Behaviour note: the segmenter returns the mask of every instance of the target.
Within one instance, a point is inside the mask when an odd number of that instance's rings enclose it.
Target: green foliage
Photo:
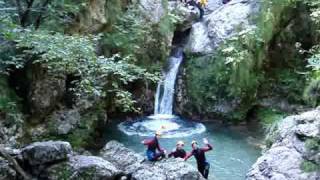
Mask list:
[[[161,19],[159,23],[153,23],[145,17],[145,13],[138,4],[132,4],[128,6],[128,7],[126,12],[117,17],[117,19],[112,26],[112,32],[104,33],[102,39],[102,46],[110,52],[108,53],[118,53],[125,56],[130,56],[135,59],[137,64],[152,70],[159,70],[161,65],[158,65],[158,62],[164,61],[167,57],[169,49],[168,38],[168,34],[173,33],[176,23],[178,23],[178,17],[171,13],[167,12],[165,14]],[[166,7],[165,3],[163,7]]]
[[[229,86],[229,95],[234,96],[239,96],[241,97],[246,96],[247,93],[255,94],[257,87],[259,78],[259,72],[258,72],[261,67],[261,63],[262,59],[260,54],[263,49],[263,41],[254,29],[239,32],[238,35],[228,40],[226,44],[219,50],[222,56],[225,57],[225,64],[228,68],[230,78],[228,82]]]
[[[37,29],[41,27],[43,29],[48,29],[63,32],[65,25],[69,24],[72,20],[83,8],[87,6],[87,0],[50,0],[46,1],[42,0],[35,0],[31,1],[25,0],[17,0],[16,2],[9,0],[2,0],[0,3],[0,12],[2,11],[8,14],[12,19],[15,24],[19,24],[23,27],[28,27]]]
[[[194,108],[201,113],[213,113],[217,112],[216,106],[222,106],[223,108],[225,103],[232,104],[231,107],[225,107],[229,110],[226,116],[241,120],[246,116],[246,112],[250,109],[257,99],[258,91],[265,79],[265,66],[268,62],[267,52],[268,46],[276,34],[281,30],[283,21],[287,21],[290,17],[284,16],[288,9],[296,8],[297,0],[285,0],[281,1],[275,0],[262,0],[261,7],[257,16],[250,18],[256,26],[255,28],[244,29],[239,25],[237,34],[223,43],[211,57],[199,58],[193,58],[187,62],[187,69],[188,73],[187,78],[188,92],[191,97],[190,102],[195,103]],[[284,84],[288,83],[295,84],[294,79],[297,79],[289,77],[280,82]]]
[[[266,133],[265,142],[267,148],[270,148],[274,142],[275,142],[278,137],[278,125],[281,121],[281,120],[285,118],[287,114],[284,113],[270,108],[258,108],[256,113],[256,117],[264,129]]]
[[[306,146],[307,150],[311,151],[318,152],[320,151],[320,138],[311,138],[307,139],[305,143],[305,148]]]
[[[257,111],[257,117],[259,120],[259,121],[263,126],[266,130],[268,130],[277,123],[281,120],[286,116],[286,114],[278,111],[274,109],[266,108],[259,108]]]
[[[45,31],[39,31],[33,32],[25,31],[20,33],[16,40],[16,47],[21,53],[11,57],[11,59],[2,60],[1,62],[10,67],[19,68],[23,67],[27,62],[32,61],[32,63],[39,63],[51,73],[58,74],[73,74],[80,78],[80,81],[76,82],[77,88],[75,90],[78,96],[87,96],[88,94],[96,96],[104,96],[116,94],[119,99],[115,103],[126,103],[124,104],[117,104],[117,106],[124,106],[124,111],[129,111],[128,105],[132,108],[133,102],[128,101],[131,97],[129,92],[125,91],[122,86],[139,79],[146,80],[156,81],[158,77],[149,73],[144,69],[134,65],[130,57],[125,57],[123,58],[117,55],[107,58],[102,56],[98,57],[95,52],[95,47],[99,37],[93,36],[81,36],[77,35],[71,36],[58,33],[53,33]],[[118,94],[125,94],[126,96],[121,96]],[[107,82],[112,79],[111,83]],[[126,101],[122,100],[126,97]]]
[[[311,55],[308,60],[308,65],[306,66],[312,70],[312,72],[308,78],[307,79],[309,80],[309,85],[305,88],[304,97],[307,103],[311,104],[311,105],[315,106],[319,105],[320,79],[320,49],[319,40],[315,43],[317,43],[313,48],[308,51]],[[305,3],[310,7],[311,13],[310,15],[313,20],[319,34],[320,28],[320,1],[318,0],[308,0],[303,2]]]
[[[315,107],[315,106],[319,105],[320,101],[320,79],[313,79],[309,85],[305,88],[304,95],[303,95],[306,102],[307,102]]]
[[[310,15],[314,21],[317,25],[320,25],[320,1],[318,0],[304,0],[303,2],[307,4],[311,9],[311,13]]]
[[[315,163],[311,161],[304,160],[301,164],[300,167],[303,171],[308,173],[313,172],[319,171],[320,169],[320,165],[318,165]]]
[[[142,54],[146,54],[147,47],[141,46],[142,43],[148,44],[152,43],[156,40],[151,38],[152,28],[150,23],[146,23],[145,19],[140,14],[140,9],[134,6],[129,7],[127,12],[123,16],[119,17],[118,23],[113,26],[114,33],[106,33],[104,38],[104,42],[107,47],[111,47],[124,54],[135,54],[133,53]]]
[[[11,90],[7,82],[7,80],[4,76],[0,76],[0,119],[4,119],[4,124],[6,127],[10,127],[15,125],[19,127],[22,123],[23,119],[22,112],[21,114],[19,105],[20,99],[18,98],[13,90]]]

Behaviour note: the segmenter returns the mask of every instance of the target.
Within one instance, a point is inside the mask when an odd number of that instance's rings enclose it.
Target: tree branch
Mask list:
[[[47,8],[47,7],[50,2],[50,0],[46,0],[43,4],[40,10],[42,13],[40,13],[36,20],[35,25],[35,29],[38,29],[41,23],[42,18],[43,14]]]
[[[22,15],[21,19],[20,23],[21,21],[21,26],[24,27],[25,27],[27,22],[30,11],[32,6],[33,6],[34,0],[29,0],[31,1],[26,0],[27,4],[27,8],[26,9]]]
[[[5,159],[11,163],[16,171],[26,180],[31,180],[32,178],[29,174],[24,171],[13,157],[11,157],[11,156],[4,148],[0,146],[0,155],[2,155]]]

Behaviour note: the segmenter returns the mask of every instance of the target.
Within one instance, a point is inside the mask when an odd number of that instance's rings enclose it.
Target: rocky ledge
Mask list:
[[[115,141],[110,141],[101,151],[98,156],[84,155],[80,155],[74,152],[68,142],[56,141],[48,141],[46,142],[37,142],[20,149],[13,149],[0,147],[0,180],[5,179],[23,179],[21,172],[34,179],[59,180],[67,179],[94,180],[147,180],[202,180],[203,178],[194,167],[186,163],[182,160],[176,159],[166,159],[155,163],[146,161],[144,157],[125,147],[122,144]],[[17,169],[15,162],[22,168],[21,171]],[[10,155],[11,159],[7,157],[3,153]]]
[[[263,154],[252,167],[247,176],[248,180],[320,180],[320,107],[318,109],[294,116],[290,116],[284,119],[275,126],[269,133],[266,140],[269,141],[269,149],[264,152]]]

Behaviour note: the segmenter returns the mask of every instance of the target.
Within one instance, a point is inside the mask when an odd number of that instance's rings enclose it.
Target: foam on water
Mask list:
[[[165,118],[161,115],[159,119],[156,119],[157,116],[152,116],[140,120],[123,122],[118,125],[119,130],[130,136],[136,135],[141,136],[153,136],[155,132],[156,131],[160,130],[162,133],[162,137],[165,138],[172,138],[185,137],[190,136],[196,134],[200,134],[206,131],[206,130],[205,126],[201,123],[199,123],[191,121],[185,121],[176,116],[173,116],[169,118]]]

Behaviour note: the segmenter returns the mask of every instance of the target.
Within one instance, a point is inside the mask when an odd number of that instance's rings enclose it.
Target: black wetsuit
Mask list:
[[[186,156],[186,151],[183,149],[176,149],[176,150],[170,153],[169,156],[170,157],[174,156],[172,157],[176,158],[185,158]]]
[[[207,147],[194,149],[191,153],[186,156],[185,159],[186,160],[192,156],[194,156],[195,157],[197,162],[198,170],[203,176],[203,177],[207,179],[209,174],[209,172],[210,164],[206,161],[205,152],[212,150],[212,146],[209,144],[207,144]]]

